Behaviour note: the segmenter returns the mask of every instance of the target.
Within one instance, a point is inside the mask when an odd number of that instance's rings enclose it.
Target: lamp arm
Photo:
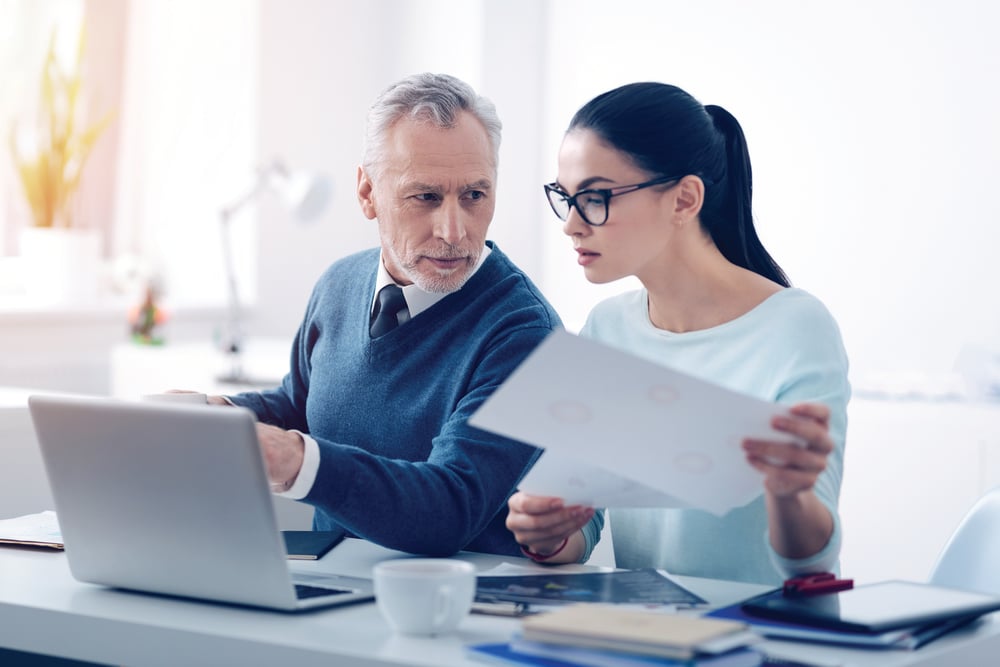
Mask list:
[[[226,274],[227,292],[227,313],[228,323],[227,340],[223,341],[225,349],[228,353],[238,354],[241,348],[242,341],[240,304],[231,240],[230,225],[231,213],[224,210],[220,215],[220,224],[224,269]]]
[[[221,209],[220,215],[224,222],[228,223],[229,218],[257,197],[268,185],[270,173],[272,169],[269,167],[258,171],[257,179],[254,185],[243,195],[228,205]]]
[[[258,197],[264,190],[273,185],[272,179],[276,176],[288,179],[291,174],[280,160],[276,159],[265,166],[258,168],[256,182],[247,192],[220,210],[219,215],[222,249],[228,296],[227,311],[228,320],[225,339],[221,341],[221,346],[230,359],[230,370],[228,375],[218,378],[223,382],[234,384],[250,384],[242,369],[243,339],[242,312],[236,276],[231,237],[231,222],[235,214]]]
[[[230,358],[230,370],[228,378],[237,383],[243,376],[242,361],[243,341],[241,304],[237,285],[231,238],[231,220],[236,213],[256,198],[268,185],[271,168],[260,169],[254,186],[242,196],[220,210],[219,215],[222,251],[227,287],[227,330],[221,344],[224,351]]]

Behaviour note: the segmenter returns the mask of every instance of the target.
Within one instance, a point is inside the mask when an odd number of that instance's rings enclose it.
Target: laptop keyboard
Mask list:
[[[342,594],[348,594],[354,592],[352,589],[346,589],[323,587],[318,587],[299,584],[295,584],[296,597],[301,600],[323,596]]]

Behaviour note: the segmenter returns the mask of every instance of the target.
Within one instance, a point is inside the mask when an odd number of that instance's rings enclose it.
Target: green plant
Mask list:
[[[70,72],[66,73],[61,70],[56,54],[56,29],[52,32],[42,70],[41,83],[41,104],[32,144],[27,151],[19,141],[19,129],[16,123],[11,126],[9,140],[13,161],[31,211],[33,227],[72,227],[71,200],[79,185],[83,168],[95,143],[111,121],[110,112],[95,124],[82,128],[78,127],[78,107],[81,91],[81,65],[85,42],[85,28],[81,27],[75,61]]]

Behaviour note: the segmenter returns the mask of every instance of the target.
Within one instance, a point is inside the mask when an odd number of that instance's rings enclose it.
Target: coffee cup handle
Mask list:
[[[442,627],[447,621],[451,612],[453,590],[450,585],[442,585],[438,590],[436,599],[434,616],[432,624],[435,629]]]

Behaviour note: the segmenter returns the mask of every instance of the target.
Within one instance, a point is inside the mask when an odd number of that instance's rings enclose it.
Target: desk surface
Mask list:
[[[432,639],[394,636],[372,603],[300,614],[262,611],[128,593],[76,582],[71,576],[63,553],[0,547],[0,647],[133,667],[164,665],[322,665],[471,667],[485,664],[466,655],[465,645],[507,640],[520,623],[515,619],[475,615],[465,618],[456,634]],[[958,632],[918,651],[867,651],[785,642],[767,642],[764,647],[780,656],[797,656],[821,665],[992,665],[1000,649],[1000,620],[991,616],[970,630]],[[293,568],[368,577],[375,562],[402,555],[359,540],[347,540],[318,562],[293,562]],[[762,591],[760,586],[678,576],[679,581],[714,604],[728,604]],[[462,554],[482,571],[503,563],[503,558],[478,554]],[[572,569],[596,569],[583,566],[568,566]]]

